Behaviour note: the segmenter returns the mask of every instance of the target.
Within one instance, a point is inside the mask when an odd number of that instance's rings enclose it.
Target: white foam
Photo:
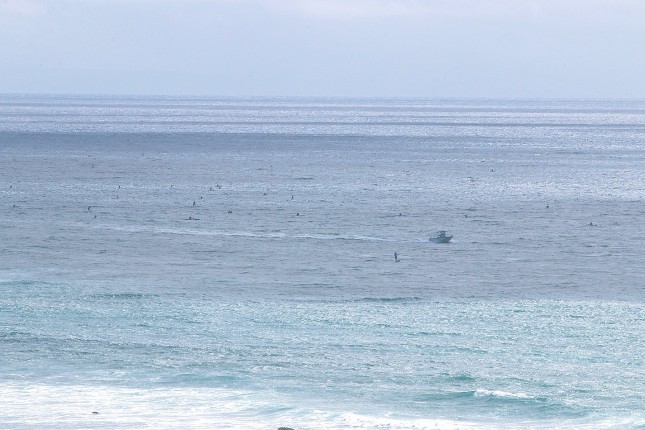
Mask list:
[[[452,429],[479,429],[486,428],[486,424],[463,421],[457,421],[442,419],[406,419],[390,417],[372,417],[351,413],[344,413],[339,416],[335,423],[336,427],[328,427],[331,428],[362,429],[383,429],[412,430],[441,429],[451,430]]]
[[[12,383],[2,383],[0,387],[0,402],[2,409],[0,424],[1,428],[90,428],[139,428],[172,429],[176,428],[195,429],[256,429],[259,423],[270,423],[275,429],[282,420],[279,413],[265,418],[262,411],[271,405],[250,392],[208,388],[177,388],[143,389],[105,386],[53,385],[36,385],[24,386]]]
[[[514,393],[496,390],[477,389],[474,394],[475,397],[493,397],[515,399],[530,399],[535,398],[525,393],[520,392],[518,393]]]
[[[284,426],[300,430],[338,430],[369,429],[396,430],[529,428],[540,429],[561,428],[576,429],[617,428],[644,426],[645,420],[642,416],[584,418],[576,420],[509,421],[502,418],[498,420],[466,421],[435,418],[408,418],[385,413],[380,416],[371,416],[352,412],[316,410],[291,406],[277,393],[230,390],[215,388],[132,388],[113,386],[23,384],[15,382],[0,383],[0,428],[31,429],[76,429],[80,428],[121,429],[139,428],[200,430],[205,429],[275,429]],[[474,395],[519,398],[531,397],[525,394],[479,389]]]
[[[480,429],[497,427],[488,423],[481,423],[428,418],[403,418],[385,414],[381,416],[371,416],[350,412],[327,411],[289,407],[277,394],[207,388],[131,388],[112,386],[54,385],[37,384],[25,386],[17,383],[0,383],[0,402],[2,409],[0,416],[0,428],[54,428],[58,429],[95,428],[122,429],[126,428],[185,429],[274,429],[285,426],[301,430],[382,429],[413,430],[440,429]]]

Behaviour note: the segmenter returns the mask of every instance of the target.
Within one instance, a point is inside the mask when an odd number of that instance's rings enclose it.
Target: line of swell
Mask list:
[[[302,234],[290,235],[280,232],[263,232],[241,231],[227,231],[213,230],[203,231],[191,229],[157,228],[152,228],[136,226],[129,227],[109,226],[103,225],[95,227],[110,230],[124,231],[132,233],[146,233],[187,235],[208,236],[241,237],[254,238],[277,239],[290,239],[331,240],[358,241],[388,242],[397,243],[424,243],[428,240],[418,239],[389,238],[361,235],[346,235],[330,233],[328,234]]]

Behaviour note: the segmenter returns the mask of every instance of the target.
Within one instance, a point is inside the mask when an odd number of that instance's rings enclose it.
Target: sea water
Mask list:
[[[303,429],[567,428],[645,428],[645,101],[209,98],[0,96],[0,428],[15,429],[276,429],[281,426]],[[454,237],[447,245],[427,240],[440,229]]]

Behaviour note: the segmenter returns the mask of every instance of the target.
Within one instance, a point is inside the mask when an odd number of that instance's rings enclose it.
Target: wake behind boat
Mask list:
[[[428,238],[430,239],[428,240],[435,243],[447,243],[451,240],[453,236],[448,236],[446,235],[446,231],[437,231],[437,236]]]

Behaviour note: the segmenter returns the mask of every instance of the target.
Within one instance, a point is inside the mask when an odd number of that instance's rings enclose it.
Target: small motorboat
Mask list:
[[[446,235],[446,231],[437,231],[437,236],[428,238],[430,241],[436,243],[447,243],[451,240],[453,236],[448,236]]]

